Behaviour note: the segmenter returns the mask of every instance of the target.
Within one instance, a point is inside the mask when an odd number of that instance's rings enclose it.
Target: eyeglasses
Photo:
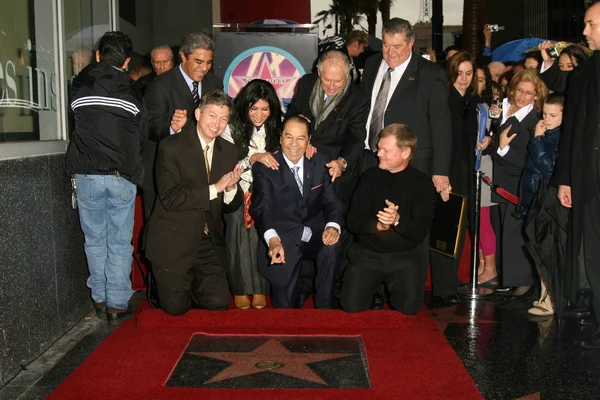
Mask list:
[[[153,66],[154,65],[167,66],[171,64],[172,60],[164,60],[162,61],[152,61]]]
[[[516,90],[517,93],[521,95],[525,95],[529,97],[532,97],[536,95],[536,93],[534,92],[529,91],[525,91],[519,87],[517,87]]]

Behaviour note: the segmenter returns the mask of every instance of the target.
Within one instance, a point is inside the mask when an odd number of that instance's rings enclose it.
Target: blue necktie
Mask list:
[[[303,187],[302,182],[299,175],[299,171],[300,167],[298,166],[294,166],[291,168],[295,179],[299,190],[301,194],[302,196],[303,194]]]

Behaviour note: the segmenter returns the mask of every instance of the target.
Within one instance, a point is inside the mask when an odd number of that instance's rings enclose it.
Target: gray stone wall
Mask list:
[[[0,161],[0,387],[17,374],[22,366],[39,355],[91,309],[91,302],[86,284],[88,273],[83,247],[83,236],[80,229],[77,212],[70,208],[70,181],[64,171],[64,155],[52,155]]]

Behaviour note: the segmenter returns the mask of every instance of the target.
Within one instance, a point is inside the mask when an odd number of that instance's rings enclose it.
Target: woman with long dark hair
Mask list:
[[[566,90],[568,76],[570,72],[579,67],[588,57],[580,45],[570,45],[563,49],[557,59],[550,56],[549,51],[555,47],[555,43],[548,41],[538,44],[543,61],[541,72],[541,77],[550,90],[564,94]]]
[[[258,274],[256,262],[257,258],[256,253],[258,238],[257,232],[247,211],[251,197],[252,185],[252,176],[251,165],[259,161],[271,169],[277,169],[279,165],[271,153],[278,148],[281,128],[282,114],[280,102],[273,85],[266,81],[257,79],[249,82],[239,93],[234,103],[234,110],[229,126],[229,135],[225,134],[225,138],[231,140],[238,149],[240,162],[244,164],[245,170],[240,179],[240,185],[244,193],[244,206],[234,213],[225,214],[226,229],[225,238],[229,256],[228,276],[236,307],[242,309],[253,308],[263,308],[267,305],[265,296],[268,292],[268,282]],[[251,303],[248,295],[252,295]]]
[[[467,196],[467,200],[471,199],[474,186],[473,172],[475,164],[475,151],[477,143],[478,124],[475,98],[477,89],[475,59],[468,52],[460,51],[452,56],[446,63],[446,77],[449,90],[448,102],[451,114],[452,132],[452,147],[449,178],[452,185],[452,192],[462,195]],[[433,295],[448,303],[453,303],[457,301],[458,281],[458,268],[463,246],[466,226],[464,223],[459,234],[460,240],[458,253],[455,259],[446,256],[432,251],[430,255],[432,272],[434,276]],[[474,204],[469,204],[468,209],[469,220],[473,221],[472,216],[474,208]]]

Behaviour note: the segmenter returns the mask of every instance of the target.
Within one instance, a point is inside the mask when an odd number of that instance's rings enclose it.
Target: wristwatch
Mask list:
[[[345,159],[341,157],[338,157],[338,160],[342,161],[343,167],[343,171],[345,171],[347,167],[347,163]]]

